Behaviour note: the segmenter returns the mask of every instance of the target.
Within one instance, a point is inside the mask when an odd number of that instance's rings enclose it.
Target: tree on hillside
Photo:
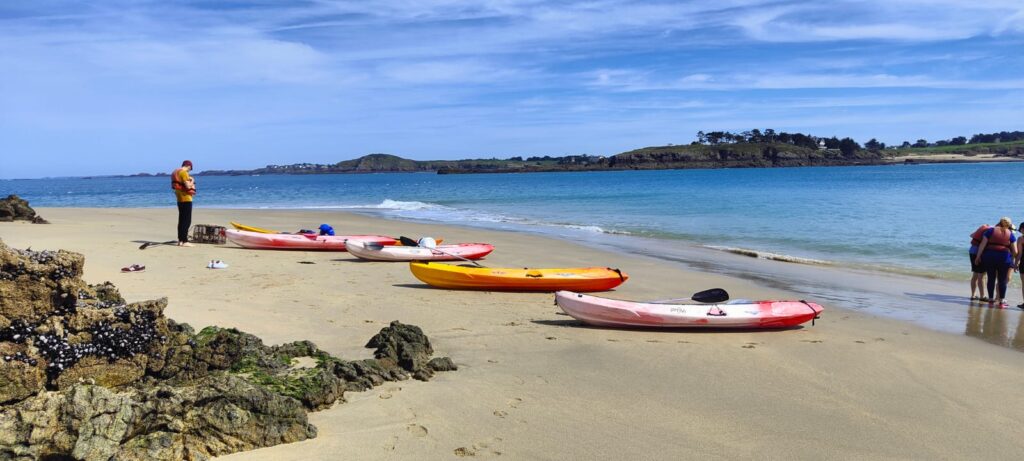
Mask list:
[[[967,142],[967,138],[963,136],[960,136],[953,138],[950,140],[950,144],[953,145],[965,145]]]
[[[878,150],[884,148],[884,144],[881,143],[874,138],[871,139],[865,143],[864,147],[869,150]]]
[[[912,147],[911,143],[909,141],[905,141],[901,144],[900,148],[902,149],[904,148],[908,148]]]
[[[846,137],[841,140],[838,147],[841,152],[843,156],[852,156],[856,151],[861,149],[861,146],[857,142],[850,138]]]
[[[928,142],[924,139],[919,139],[914,143],[913,147],[928,147]]]

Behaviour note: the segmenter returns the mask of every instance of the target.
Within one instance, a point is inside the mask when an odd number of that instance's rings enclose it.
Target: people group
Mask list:
[[[1010,218],[1002,217],[996,226],[982,225],[971,234],[971,244],[969,252],[972,270],[971,287],[971,300],[978,300],[1002,308],[1008,307],[1005,301],[1010,274],[1017,269],[1024,284],[1024,238],[1018,239],[1014,232],[1014,225]],[[1024,233],[1024,222],[1017,231]],[[1024,309],[1024,302],[1016,306]],[[1024,285],[1021,292],[1024,294]]]

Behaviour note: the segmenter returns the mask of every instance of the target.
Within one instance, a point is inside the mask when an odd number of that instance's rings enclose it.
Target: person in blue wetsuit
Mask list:
[[[1014,234],[1012,221],[1007,217],[1003,217],[995,227],[985,231],[974,263],[981,265],[985,268],[988,280],[987,285],[990,305],[994,303],[1001,308],[1008,307],[1004,301],[1008,279],[1009,272],[1017,260],[1017,251],[1016,238]],[[998,283],[998,293],[994,292]]]
[[[327,224],[321,224],[319,227],[319,235],[324,236],[334,236],[335,234],[333,227]]]

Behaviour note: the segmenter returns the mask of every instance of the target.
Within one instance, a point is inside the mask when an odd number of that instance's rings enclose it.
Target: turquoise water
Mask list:
[[[864,267],[956,279],[967,277],[967,235],[982,223],[993,223],[1006,214],[1019,221],[1024,215],[1019,208],[1024,192],[1015,182],[1024,175],[1024,163],[995,163],[857,167],[642,171],[473,175],[397,174],[283,176],[198,177],[197,207],[324,209],[326,223],[335,209],[390,217],[568,236],[583,234],[630,235],[717,247],[742,248],[792,257],[820,260],[844,266]],[[39,207],[157,207],[174,206],[168,178],[98,178],[86,179],[0,180],[0,194],[16,193]],[[296,222],[296,228],[319,224]]]

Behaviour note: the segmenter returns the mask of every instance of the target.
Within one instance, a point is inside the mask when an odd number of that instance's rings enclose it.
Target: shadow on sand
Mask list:
[[[637,331],[659,333],[696,333],[700,334],[711,333],[768,333],[772,332],[804,329],[806,327],[802,325],[793,327],[775,328],[754,328],[750,329],[736,328],[680,327],[676,328],[655,328],[633,327],[626,326],[620,327],[610,327],[589,325],[577,320],[563,320],[530,320],[533,324],[548,326],[580,328],[598,330],[633,331]]]

